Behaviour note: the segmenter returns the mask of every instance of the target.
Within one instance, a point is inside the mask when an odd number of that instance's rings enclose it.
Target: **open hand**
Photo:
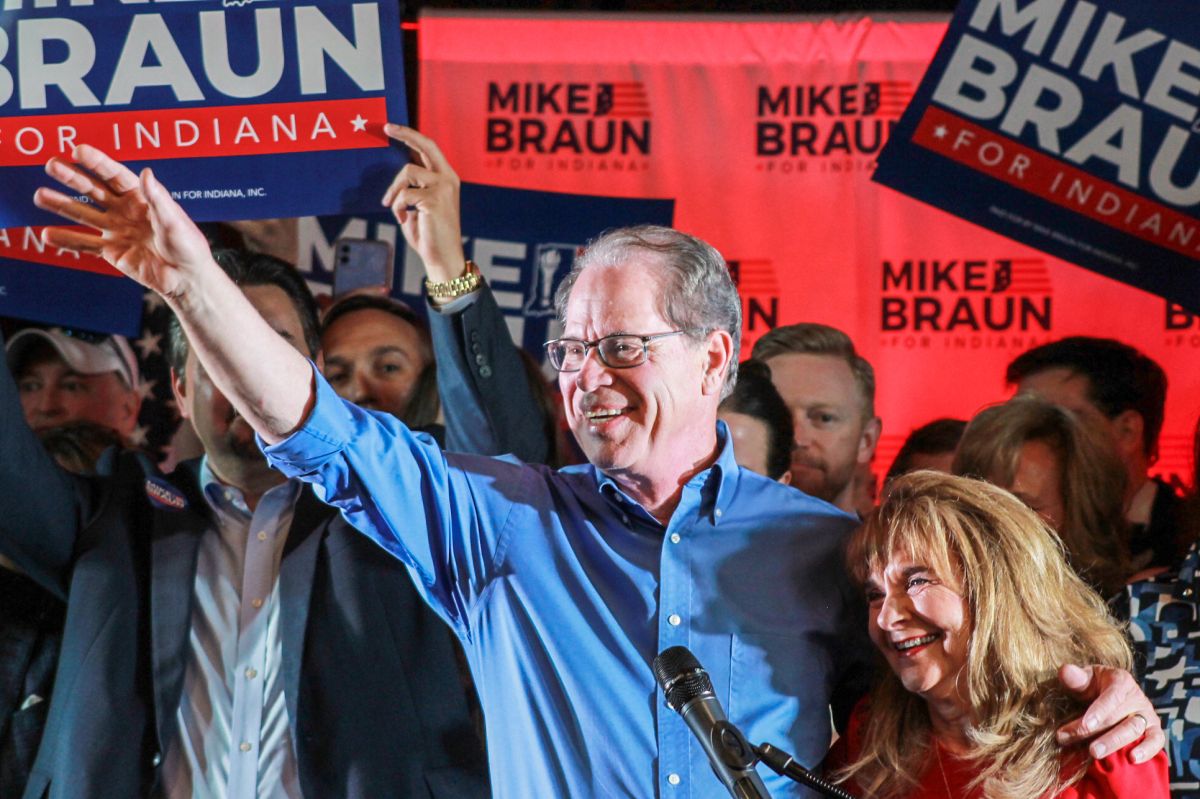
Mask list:
[[[75,164],[53,157],[46,165],[47,173],[70,190],[91,200],[87,204],[54,189],[40,188],[34,194],[34,205],[76,223],[94,229],[95,233],[48,226],[41,237],[48,245],[99,255],[119,270],[145,286],[168,298],[180,295],[195,272],[211,263],[211,252],[205,237],[148,168],[139,176],[101,151],[88,145],[80,145],[72,153]]]

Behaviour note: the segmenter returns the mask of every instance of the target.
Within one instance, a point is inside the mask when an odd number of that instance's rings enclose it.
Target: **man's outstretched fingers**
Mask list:
[[[105,242],[103,238],[99,236],[61,227],[48,227],[43,229],[41,236],[43,242],[49,246],[93,254],[100,255]]]
[[[43,187],[37,189],[34,194],[34,204],[39,208],[50,212],[82,225],[101,229],[103,225],[104,214],[93,206],[82,203],[53,189]]]
[[[85,144],[76,147],[72,155],[75,161],[81,166],[104,182],[113,193],[120,194],[139,188],[138,176],[125,166],[110,157],[102,151],[90,145]]]
[[[91,176],[84,172],[75,165],[56,157],[50,159],[45,166],[45,170],[48,175],[60,183],[78,193],[86,196],[95,203],[103,206],[107,204],[111,196],[107,189],[95,181]]]

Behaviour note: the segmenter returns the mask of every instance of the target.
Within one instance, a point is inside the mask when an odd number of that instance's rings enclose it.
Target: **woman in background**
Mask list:
[[[1097,797],[1167,798],[1166,755],[1135,765],[1128,760],[1131,746],[1097,762],[1083,748],[1064,750],[1056,742],[1056,730],[1081,710],[1055,677],[1065,663],[1095,663],[1129,669],[1132,658],[1123,634],[1101,600],[1067,564],[1059,541],[1037,515],[1012,495],[986,482],[921,470],[897,479],[883,505],[850,540],[847,564],[870,602],[868,632],[890,667],[869,697],[855,710],[848,731],[831,752],[829,763],[852,792],[865,799]]]
[[[1005,403],[987,408],[973,417],[963,434],[951,469],[955,474],[979,477],[1009,490],[1041,516],[1062,539],[1070,565],[1106,599],[1120,593],[1134,569],[1128,561],[1128,531],[1123,508],[1126,472],[1112,451],[1066,409],[1029,396],[1019,396]]]

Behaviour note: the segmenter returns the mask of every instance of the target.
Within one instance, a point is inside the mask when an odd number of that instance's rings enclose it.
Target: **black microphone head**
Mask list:
[[[662,651],[654,660],[652,666],[657,680],[664,692],[667,703],[674,711],[679,712],[686,703],[700,696],[714,694],[711,680],[696,658],[685,646],[675,646]]]

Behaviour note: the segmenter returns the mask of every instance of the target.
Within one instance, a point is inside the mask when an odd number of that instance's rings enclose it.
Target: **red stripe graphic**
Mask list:
[[[926,110],[913,137],[915,143],[959,163],[1132,236],[1195,258],[1200,250],[1200,222],[1169,207],[1094,176],[1059,159],[1028,147],[1004,135],[985,129],[943,109],[931,106]]]
[[[99,257],[67,250],[62,250],[42,244],[40,237],[43,227],[20,227],[0,230],[0,257],[52,266],[61,267],[119,277],[122,274]],[[70,228],[86,232],[95,232],[81,227]]]
[[[0,118],[0,166],[41,165],[54,155],[69,155],[74,144],[90,143],[123,160],[135,160],[269,154],[373,148],[389,146],[381,127],[387,120],[386,98],[372,98],[179,109],[166,109]]]

